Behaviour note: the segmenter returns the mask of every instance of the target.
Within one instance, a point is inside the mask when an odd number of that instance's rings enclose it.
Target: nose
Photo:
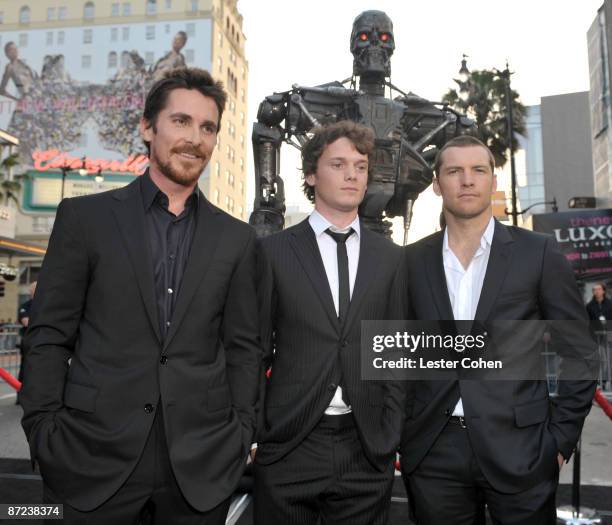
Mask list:
[[[186,140],[192,144],[196,147],[200,146],[201,140],[201,131],[198,125],[194,124],[189,130],[187,134]]]
[[[349,165],[345,168],[344,177],[345,181],[356,180],[357,176],[357,168],[353,166]]]

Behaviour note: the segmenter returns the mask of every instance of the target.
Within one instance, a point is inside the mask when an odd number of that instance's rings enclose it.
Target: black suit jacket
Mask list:
[[[152,265],[149,253],[139,178],[124,188],[96,195],[63,200],[60,205],[41,272],[25,344],[29,352],[21,401],[24,409],[23,426],[30,444],[32,459],[38,461],[45,482],[68,503],[83,511],[95,508],[116,491],[132,471],[142,451],[156,411],[162,409],[171,463],[179,486],[190,504],[201,511],[210,509],[230,495],[242,474],[255,424],[254,406],[257,398],[261,360],[255,286],[255,236],[250,227],[214,207],[201,195],[193,242],[169,331],[162,342],[157,316]]]
[[[264,393],[259,420],[257,461],[265,464],[277,461],[299,444],[311,431],[323,415],[333,396],[342,373],[365,454],[373,465],[382,471],[389,466],[398,445],[403,415],[403,388],[397,383],[361,380],[360,353],[361,320],[398,319],[401,312],[389,302],[401,256],[400,248],[381,236],[361,226],[360,251],[357,273],[347,319],[343,327],[339,324],[323,263],[313,230],[306,220],[284,231],[261,240],[258,261],[258,283],[265,366],[271,366],[271,377],[262,389]]]
[[[485,477],[499,491],[510,493],[522,491],[546,478],[551,479],[557,466],[557,453],[561,452],[566,459],[571,456],[590,408],[595,388],[594,381],[560,381],[559,397],[549,398],[546,381],[482,381],[459,380],[455,381],[422,381],[411,383],[408,389],[407,417],[402,436],[401,449],[403,471],[409,473],[417,467],[445,425],[461,395],[471,444]],[[507,227],[496,221],[488,264],[475,318],[479,320],[585,320],[586,312],[569,265],[551,237],[515,227]],[[406,248],[407,294],[407,318],[423,320],[453,320],[453,314],[445,279],[442,251],[444,231],[432,235]]]

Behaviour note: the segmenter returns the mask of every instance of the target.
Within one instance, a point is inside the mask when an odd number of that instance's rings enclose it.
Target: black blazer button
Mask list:
[[[335,391],[337,389],[337,385],[333,383],[332,383],[328,385],[328,390],[331,391]]]
[[[167,362],[167,357],[166,355],[162,355],[160,359],[160,363],[163,365],[165,365]]]
[[[446,409],[444,413],[446,417],[447,416],[451,416],[452,413],[450,409]]]
[[[342,348],[346,348],[348,345],[348,344],[347,340],[343,340],[342,343]]]
[[[154,410],[154,406],[151,404],[149,403],[144,406],[144,408],[145,412],[149,414],[153,412]]]

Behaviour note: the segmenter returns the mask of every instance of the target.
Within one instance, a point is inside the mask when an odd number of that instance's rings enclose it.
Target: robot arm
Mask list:
[[[291,91],[268,96],[260,105],[252,136],[255,167],[255,197],[254,208],[249,220],[260,237],[282,230],[284,223],[285,201],[283,180],[280,175],[280,149],[284,141],[299,149],[305,142],[309,131],[314,127],[345,118],[345,106],[357,95],[356,91],[344,88],[338,83],[332,83],[327,85],[315,87],[305,87],[294,85]]]

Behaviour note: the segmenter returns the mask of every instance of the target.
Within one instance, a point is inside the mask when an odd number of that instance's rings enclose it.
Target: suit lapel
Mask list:
[[[339,323],[327,277],[314,232],[310,226],[307,218],[292,232],[290,239],[291,247],[295,252],[299,262],[310,280],[322,304],[324,309],[332,324],[339,333],[340,329]]]
[[[113,211],[135,274],[138,285],[145,308],[154,331],[159,341],[162,341],[157,311],[152,262],[146,234],[144,210],[141,191],[141,177],[115,193]]]
[[[438,311],[440,320],[453,320],[454,317],[448,291],[443,263],[443,256],[442,252],[443,246],[444,230],[434,235],[426,242],[425,257],[425,272],[431,291],[431,297]]]
[[[377,252],[372,246],[374,233],[369,230],[361,223],[360,226],[360,247],[357,273],[348,312],[347,319],[342,328],[342,333],[346,334],[354,321],[368,289],[370,285],[375,279],[376,268],[378,267],[377,262],[380,256],[380,252]]]
[[[223,225],[221,219],[220,211],[212,207],[200,191],[196,227],[189,255],[172,317],[170,326],[164,342],[164,349],[167,348],[177,331],[198,286],[204,276],[213,257],[220,238],[223,233]]]
[[[486,320],[501,288],[511,263],[511,255],[513,251],[513,239],[508,229],[497,221],[495,221],[495,228],[486,272],[475,316],[476,320]]]

